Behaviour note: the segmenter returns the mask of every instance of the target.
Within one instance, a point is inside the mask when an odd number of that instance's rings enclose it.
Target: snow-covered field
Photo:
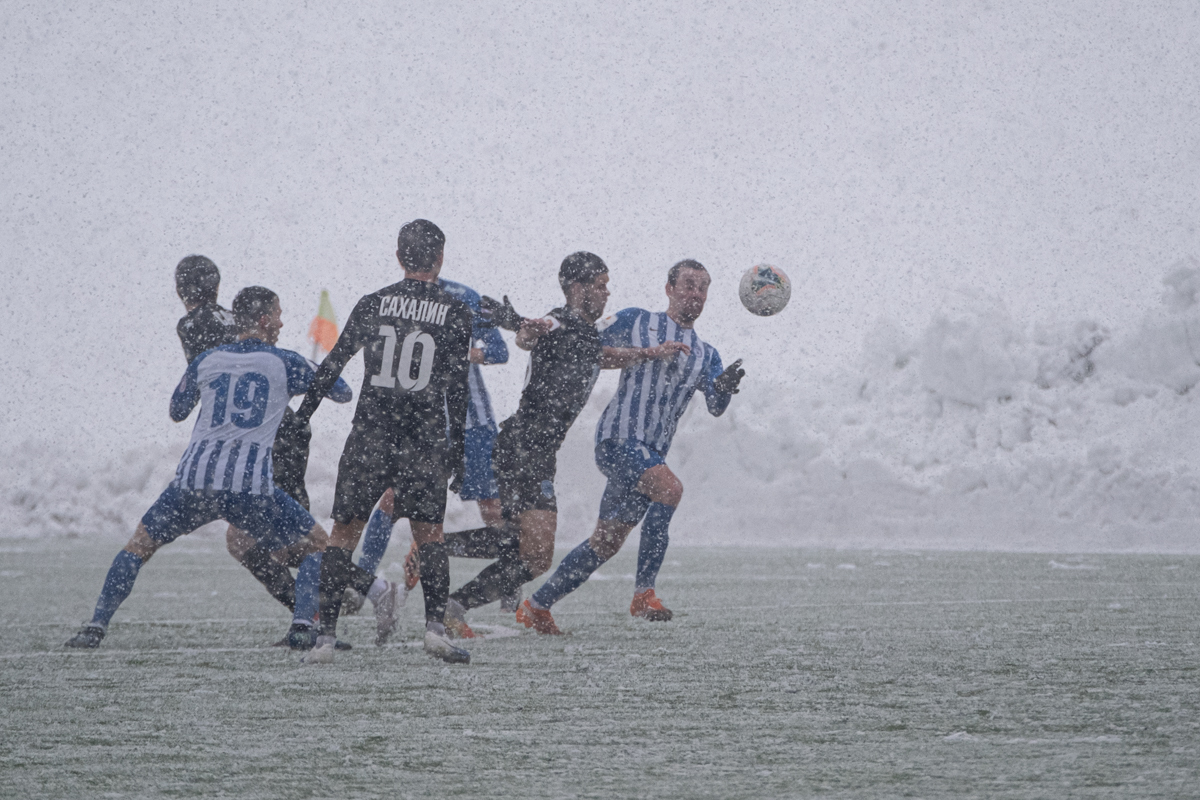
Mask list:
[[[997,301],[965,292],[953,293],[924,328],[910,332],[883,319],[868,337],[856,362],[833,374],[785,376],[771,371],[769,362],[750,361],[744,387],[725,416],[711,419],[697,400],[685,419],[668,460],[683,478],[687,492],[671,532],[676,545],[760,545],[1112,552],[1200,552],[1200,411],[1193,388],[1200,379],[1200,263],[1188,258],[1165,271],[1162,300],[1134,326],[1115,330],[1096,320],[1038,322],[1016,319]],[[86,430],[65,458],[33,440],[9,446],[0,461],[0,536],[125,536],[168,481],[186,440],[188,425],[172,427],[164,424],[133,448],[95,452]],[[573,546],[591,530],[603,484],[591,457],[594,422],[613,389],[609,375],[574,428],[560,457],[560,546]],[[317,516],[328,513],[343,433],[317,428],[308,480]],[[453,502],[448,527],[477,525],[475,512]],[[512,364],[491,369],[522,372],[524,355],[517,351]]]
[[[633,556],[624,553],[555,611],[569,638],[539,637],[529,632],[473,643],[474,664],[452,668],[429,660],[418,647],[420,601],[410,602],[394,647],[374,648],[369,619],[349,618],[341,631],[357,647],[329,667],[303,667],[295,655],[265,646],[283,632],[287,617],[223,551],[221,539],[202,535],[166,548],[147,566],[99,651],[66,651],[60,646],[90,609],[115,547],[112,543],[54,538],[4,543],[0,606],[9,610],[0,649],[0,797],[369,797],[651,797],[1179,797],[1193,794],[1200,771],[1200,695],[1196,675],[1199,560],[1190,556],[844,551],[805,548],[681,549],[668,557],[659,588],[678,614],[661,626],[630,619],[626,611],[632,587]],[[477,617],[494,632],[514,629],[512,618],[493,610]],[[472,564],[454,559],[456,582]]]

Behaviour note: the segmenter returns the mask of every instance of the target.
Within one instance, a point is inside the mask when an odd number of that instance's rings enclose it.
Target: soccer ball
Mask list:
[[[760,264],[748,270],[740,280],[739,293],[742,303],[751,313],[761,316],[771,316],[783,310],[789,302],[791,290],[790,280],[779,268],[765,264]]]

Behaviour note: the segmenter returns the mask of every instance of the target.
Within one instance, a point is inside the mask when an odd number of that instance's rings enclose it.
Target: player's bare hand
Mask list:
[[[681,353],[687,356],[691,351],[689,346],[682,342],[674,341],[668,341],[652,348],[648,348],[650,360],[669,360]]]
[[[394,509],[394,492],[392,488],[388,488],[383,494],[379,502],[379,507],[382,512],[390,517],[392,517]]]

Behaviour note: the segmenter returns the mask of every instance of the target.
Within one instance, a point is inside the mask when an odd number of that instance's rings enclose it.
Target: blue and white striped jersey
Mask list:
[[[198,403],[202,404],[189,445],[180,461],[171,487],[195,491],[228,491],[270,495],[273,491],[272,444],[290,397],[305,393],[315,373],[309,362],[297,353],[270,346],[257,339],[248,339],[207,350],[191,362],[171,399],[170,416],[176,423],[185,420]],[[350,402],[354,393],[340,377],[327,396],[338,403]]]
[[[467,305],[473,313],[472,326],[472,347],[480,348],[483,352],[485,365],[507,363],[509,355],[506,343],[496,326],[479,326],[480,295],[474,290],[462,284],[439,278],[438,282],[442,289]],[[469,401],[465,429],[486,426],[494,431],[498,430],[495,418],[479,364],[471,363],[469,371]]]
[[[596,443],[609,439],[633,439],[648,445],[665,457],[669,449],[679,420],[697,389],[704,392],[709,412],[715,416],[722,414],[730,402],[731,394],[716,392],[712,381],[724,371],[718,351],[701,340],[693,329],[680,327],[663,312],[652,313],[639,308],[627,308],[597,323],[603,346],[619,348],[642,348],[653,347],[672,340],[688,344],[691,355],[677,354],[673,360],[650,360],[624,368],[621,373],[618,389],[598,421]]]

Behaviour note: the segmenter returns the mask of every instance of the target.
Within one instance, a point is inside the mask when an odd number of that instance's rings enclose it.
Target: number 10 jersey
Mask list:
[[[471,313],[468,306],[432,282],[406,279],[359,299],[338,341],[320,369],[314,394],[329,375],[337,374],[361,348],[364,352],[364,378],[354,419],[355,429],[416,434],[418,438],[440,440],[449,435],[451,446],[461,449],[468,402],[469,351],[471,342]]]

